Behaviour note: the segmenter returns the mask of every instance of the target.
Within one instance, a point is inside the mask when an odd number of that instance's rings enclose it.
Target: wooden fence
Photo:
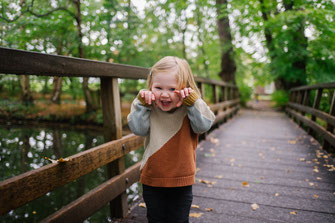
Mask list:
[[[335,136],[334,132],[335,122],[335,95],[334,91],[335,87],[335,83],[326,83],[322,84],[318,84],[309,86],[303,86],[291,89],[290,92],[290,99],[286,111],[296,121],[301,125],[305,125],[308,129],[308,132],[315,137],[316,136],[321,136],[323,140],[323,147],[330,152],[334,152],[335,144]],[[328,106],[330,103],[329,113],[320,110],[320,103],[324,100]],[[314,99],[310,96],[313,95]]]
[[[143,138],[132,134],[122,137],[122,131],[120,97],[118,79],[145,79],[150,69],[141,67],[102,62],[83,59],[18,50],[0,47],[0,74],[7,74],[72,77],[99,77],[101,82],[101,97],[102,103],[105,143],[101,145],[68,157],[69,161],[49,164],[38,169],[33,170],[0,182],[0,216],[29,202],[94,170],[108,164],[109,180],[47,217],[43,222],[80,222],[86,219],[102,207],[110,202],[112,217],[125,217],[128,211],[126,189],[139,180],[139,162],[125,170],[124,156],[131,151],[140,148],[143,144]],[[236,114],[239,108],[239,96],[237,86],[220,81],[196,77],[195,79],[203,96],[206,84],[212,87],[213,93],[211,108],[216,114],[215,124],[217,125]]]

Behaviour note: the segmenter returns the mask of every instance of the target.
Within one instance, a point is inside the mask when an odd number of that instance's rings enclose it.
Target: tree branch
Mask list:
[[[33,8],[34,0],[33,0],[29,6],[28,6],[26,10],[22,11],[21,14],[16,17],[12,19],[9,19],[2,16],[0,16],[0,21],[1,19],[9,23],[10,23],[14,22],[23,16],[24,14],[29,13],[34,16],[39,18],[48,16],[57,11],[62,11],[66,12],[71,16],[74,18],[76,17],[74,13],[70,11],[65,7],[61,7],[55,8],[52,10],[43,14],[39,14],[32,11],[34,10],[30,10]]]

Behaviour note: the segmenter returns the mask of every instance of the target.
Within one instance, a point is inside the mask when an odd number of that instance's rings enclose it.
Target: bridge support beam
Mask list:
[[[118,139],[122,137],[122,128],[121,111],[120,96],[118,84],[118,78],[101,77],[101,95],[103,115],[104,131],[104,138],[105,142],[107,142]],[[111,217],[121,217],[123,218],[127,216],[128,209],[127,202],[127,198],[126,191],[110,202]],[[107,165],[107,177],[111,178],[124,172],[125,170],[125,166],[124,157],[123,157],[112,162]]]

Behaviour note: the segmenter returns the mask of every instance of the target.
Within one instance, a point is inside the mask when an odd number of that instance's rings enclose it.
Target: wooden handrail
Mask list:
[[[335,89],[335,82],[327,83],[317,84],[309,86],[302,86],[294,88],[290,90],[290,101],[287,105],[286,110],[287,114],[293,117],[301,126],[305,125],[309,133],[313,136],[317,135],[322,137],[323,141],[323,148],[332,152],[335,147],[335,136],[334,132],[335,122],[335,93],[333,93],[331,101],[329,113],[319,110],[320,103],[322,99],[324,90],[327,89]],[[316,91],[316,92],[312,107],[308,104],[312,89]],[[325,128],[316,122],[317,118],[322,119],[326,124]],[[306,114],[310,114],[311,118],[307,118]],[[332,91],[335,92],[335,90]]]
[[[332,83],[322,83],[313,85],[303,86],[297,87],[290,89],[291,92],[296,91],[308,90],[323,89],[330,89],[335,88],[335,82],[330,82]]]
[[[143,145],[143,138],[132,134],[130,134],[118,140],[112,141],[68,157],[69,161],[62,163],[53,163],[31,171],[22,174],[0,182],[0,216],[10,210],[14,209],[39,197],[56,188],[74,180],[102,166],[123,156],[133,150],[135,150]]]
[[[143,146],[143,138],[131,134],[121,138],[122,134],[120,99],[119,95],[118,78],[133,79],[146,79],[149,68],[89,60],[85,59],[39,53],[0,47],[0,74],[75,77],[101,77],[101,92],[104,123],[104,136],[106,143],[69,157],[69,162],[50,164],[0,182],[0,215],[17,208],[43,195],[56,188],[74,180],[94,170],[107,164],[110,179],[102,184],[43,220],[45,222],[75,222],[84,220],[108,202],[113,200],[113,207],[119,208],[115,214],[123,217],[127,211],[127,199],[125,195],[126,188],[138,180],[139,176],[139,163],[125,170],[123,156],[131,151]],[[235,85],[226,83],[222,81],[209,79],[201,77],[194,77],[203,96],[205,93],[205,85],[210,85],[213,90],[213,104],[209,106],[216,114],[215,124],[221,123],[237,114],[239,107],[238,89]]]
[[[74,77],[109,77],[129,79],[146,79],[150,69],[142,67],[129,65],[104,62],[72,57],[47,54],[22,50],[13,49],[2,47],[0,47],[0,73],[7,74],[26,75],[49,76]],[[194,80],[200,83],[212,84],[229,87],[238,89],[235,85],[216,80],[196,76]]]
[[[103,207],[109,201],[114,198],[127,189],[131,185],[139,180],[140,166],[140,162],[130,167],[123,173],[117,176],[116,176],[92,190],[87,193],[76,200],[67,205],[45,219],[40,222],[65,223],[82,222],[90,216],[96,211]]]

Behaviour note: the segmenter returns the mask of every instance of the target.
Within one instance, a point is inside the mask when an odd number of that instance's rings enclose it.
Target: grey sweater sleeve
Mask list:
[[[129,128],[135,135],[144,136],[148,135],[150,126],[150,116],[151,108],[143,105],[142,104],[136,97],[131,106],[131,110],[130,113],[127,118]]]
[[[197,99],[193,105],[189,106],[187,106],[188,110],[188,117],[190,121],[192,129],[194,132],[200,134],[205,132],[208,131],[211,127],[215,119],[215,115],[214,114],[210,109],[208,105],[200,98],[198,99]]]

